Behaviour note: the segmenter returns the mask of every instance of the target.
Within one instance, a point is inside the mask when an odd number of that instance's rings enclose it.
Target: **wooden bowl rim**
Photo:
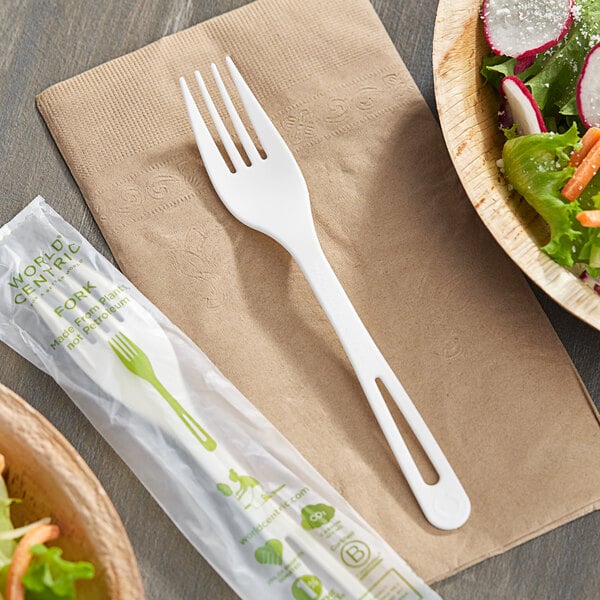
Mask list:
[[[48,453],[33,450],[38,458],[37,462],[46,466],[52,464],[53,472],[70,476],[61,480],[61,486],[77,508],[77,514],[88,516],[85,521],[94,539],[93,546],[102,571],[111,600],[143,600],[144,594],[141,578],[133,549],[118,513],[98,479],[67,439],[44,417],[16,393],[0,383],[0,421],[4,434],[0,440],[0,452],[7,448],[6,439],[23,440],[22,446],[28,446],[24,438],[35,440],[43,449],[51,449]],[[10,462],[7,466],[10,471]]]

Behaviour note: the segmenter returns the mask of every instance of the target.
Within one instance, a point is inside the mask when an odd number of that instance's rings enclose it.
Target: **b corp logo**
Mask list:
[[[349,568],[358,568],[364,566],[369,561],[371,554],[369,546],[365,543],[359,540],[355,540],[348,542],[340,550],[342,560]]]

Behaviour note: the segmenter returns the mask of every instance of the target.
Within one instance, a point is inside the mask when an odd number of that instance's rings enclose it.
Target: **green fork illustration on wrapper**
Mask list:
[[[213,452],[217,446],[216,442],[206,431],[169,392],[160,381],[156,375],[149,358],[129,337],[122,333],[118,333],[110,339],[109,344],[111,348],[126,368],[135,375],[149,383],[165,400],[189,430],[205,449]]]

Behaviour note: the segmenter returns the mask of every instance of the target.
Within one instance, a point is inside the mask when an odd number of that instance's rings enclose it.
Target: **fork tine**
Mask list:
[[[211,67],[212,74],[232,122],[239,139],[251,163],[263,160],[256,147],[238,113],[225,86],[218,70],[217,66],[213,63]]]
[[[227,153],[233,164],[236,171],[240,170],[246,166],[226,127],[225,126],[221,117],[217,110],[200,73],[196,70],[194,74],[207,108]]]
[[[119,350],[122,355],[124,356],[126,360],[131,361],[135,355],[135,353],[132,353],[128,347],[121,338],[121,334],[117,334],[117,335],[113,337],[113,341]]]
[[[115,341],[115,337],[108,341],[110,347],[117,356],[122,362],[130,360],[123,354],[123,353],[119,347],[117,345]]]
[[[180,77],[179,81],[189,120],[205,167],[209,175],[216,174],[220,171],[230,172],[228,167],[213,139],[198,109],[187,84],[184,78]]]
[[[122,342],[130,347],[135,349],[136,347],[132,340],[122,332],[118,332],[117,336]]]
[[[288,147],[283,139],[245,81],[230,57],[226,56],[226,62],[231,76],[250,121],[263,148],[268,155],[270,151],[276,150],[282,150],[289,151]]]
[[[132,340],[128,338],[125,334],[121,332],[118,335],[121,345],[132,359],[136,357],[136,355],[140,354],[140,349],[136,346]]]

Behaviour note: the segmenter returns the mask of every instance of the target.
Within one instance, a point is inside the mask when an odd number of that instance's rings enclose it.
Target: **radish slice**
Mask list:
[[[577,84],[576,95],[578,111],[582,121],[587,128],[600,126],[600,43],[591,49],[586,58]]]
[[[547,131],[540,109],[532,95],[520,79],[514,76],[503,77],[500,88],[501,92],[509,106],[513,122],[517,124],[517,133],[520,135],[526,135],[545,132]]]
[[[535,55],[553,46],[565,36],[573,21],[572,12],[573,0],[484,0],[482,7],[482,17],[484,25],[484,32],[487,42],[494,53],[517,58],[522,58]]]
[[[506,100],[504,100],[501,105],[498,111],[498,120],[499,126],[503,129],[509,129],[513,126],[514,122],[510,106]]]
[[[520,73],[532,66],[535,61],[536,57],[535,55],[525,55],[527,56],[522,56],[517,59],[517,62],[514,68],[514,73],[515,75]]]

